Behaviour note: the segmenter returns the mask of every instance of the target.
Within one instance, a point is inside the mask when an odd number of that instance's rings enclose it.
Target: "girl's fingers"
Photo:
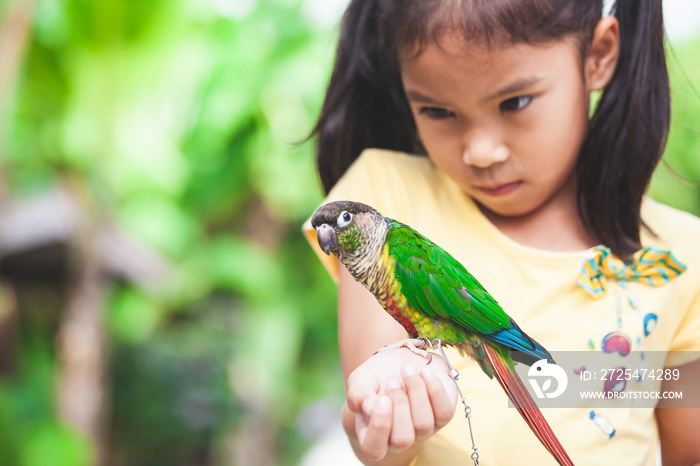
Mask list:
[[[421,371],[420,375],[425,384],[428,396],[431,404],[434,417],[434,424],[437,429],[444,427],[453,417],[455,410],[455,403],[448,395],[443,384],[439,379],[437,375],[431,368],[424,366]]]
[[[378,461],[384,458],[387,454],[390,436],[392,429],[392,401],[388,396],[383,395],[378,397],[374,403],[371,416],[367,416],[363,414],[356,415],[356,430],[361,450],[366,457],[371,460]]]
[[[454,414],[456,398],[456,390],[452,390],[452,381],[436,367],[423,366],[420,372],[411,362],[403,361],[404,365],[400,374],[374,368],[358,368],[348,377],[346,399],[348,410],[354,413],[355,448],[359,447],[363,455],[371,461],[378,461],[384,458],[388,452],[398,453],[415,444],[426,440],[451,420]],[[345,427],[351,433],[352,427]],[[394,360],[393,368],[397,367]]]
[[[435,428],[435,421],[434,414],[424,380],[419,375],[414,366],[409,364],[402,367],[402,375],[407,394],[410,401],[410,407],[415,436],[415,441],[423,441],[430,437],[434,432]]]
[[[393,419],[389,447],[392,452],[399,452],[413,445],[415,438],[415,434],[412,419],[410,402],[407,394],[404,390],[400,382],[394,379],[389,382],[386,387],[387,393],[391,400],[393,411]]]
[[[370,399],[374,400],[378,391],[378,386],[376,380],[370,377],[358,375],[355,372],[348,377],[346,399],[349,408],[352,412],[357,413],[365,412],[363,413],[367,415],[371,414],[371,409],[368,411],[362,409],[367,407],[367,400]]]

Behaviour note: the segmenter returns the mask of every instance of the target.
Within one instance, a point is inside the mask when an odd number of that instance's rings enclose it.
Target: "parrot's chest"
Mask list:
[[[416,321],[417,313],[411,312],[412,310],[407,304],[405,297],[399,294],[397,295],[388,295],[383,303],[380,299],[379,301],[382,306],[397,322],[403,326],[411,337],[423,336],[420,331],[416,326],[416,323],[422,323]]]
[[[398,322],[403,326],[412,337],[421,337],[430,340],[438,339],[447,344],[452,344],[471,343],[473,335],[471,335],[462,327],[449,320],[435,316],[431,316],[413,308],[407,301],[397,284],[396,291],[388,295],[385,301],[379,300],[386,311]]]
[[[375,295],[382,306],[397,322],[401,324],[412,337],[421,337],[430,340],[438,338],[446,343],[453,344],[466,341],[467,337],[463,329],[454,325],[452,322],[441,318],[428,316],[409,305],[406,298],[400,289],[398,282],[389,288],[391,291],[381,296]]]
[[[382,307],[399,323],[405,328],[409,335],[413,337],[419,336],[419,331],[416,327],[416,324],[423,324],[421,315],[410,307],[405,297],[401,291],[400,284],[396,281],[392,272],[391,267],[387,268],[374,267],[371,273],[366,274],[360,281],[374,296]]]

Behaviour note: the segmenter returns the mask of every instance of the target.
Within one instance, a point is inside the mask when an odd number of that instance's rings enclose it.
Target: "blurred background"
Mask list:
[[[318,113],[332,64],[338,25],[346,0],[0,0],[0,465],[43,466],[122,465],[302,465],[342,464],[349,451],[338,427],[344,389],[337,352],[335,287],[301,236],[300,225],[323,198],[313,163],[313,143],[304,141]],[[665,161],[653,182],[650,194],[661,201],[700,214],[700,7],[694,0],[666,1],[674,104],[673,123]]]

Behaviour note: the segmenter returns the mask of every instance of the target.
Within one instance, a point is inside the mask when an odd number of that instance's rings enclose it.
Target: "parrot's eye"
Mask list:
[[[340,228],[347,226],[352,220],[352,214],[346,211],[342,211],[337,219],[337,223]]]

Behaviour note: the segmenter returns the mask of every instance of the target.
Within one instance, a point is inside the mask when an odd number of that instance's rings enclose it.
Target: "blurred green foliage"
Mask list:
[[[98,2],[88,0],[44,0],[36,3],[28,48],[12,94],[0,118],[4,176],[15,196],[31,195],[68,178],[82,180],[102,220],[112,221],[171,261],[171,277],[158,293],[147,293],[127,284],[116,284],[110,295],[107,318],[111,350],[110,448],[117,464],[231,464],[223,457],[228,439],[253,442],[250,448],[272,449],[268,456],[280,464],[294,464],[311,441],[297,430],[297,415],[313,402],[342,393],[342,376],[338,365],[334,286],[300,235],[300,225],[321,200],[310,143],[303,143],[319,108],[332,60],[333,29],[308,14],[309,2],[284,1],[232,2],[191,0]],[[0,384],[0,445],[1,455],[15,455],[12,461],[0,458],[1,464],[86,464],[90,446],[58,422],[54,408],[56,366],[52,335],[48,331],[37,338],[46,343],[35,349],[23,337],[17,376]],[[262,426],[258,438],[245,430],[254,423]],[[29,429],[10,432],[19,419]],[[52,452],[53,463],[39,457],[44,451]],[[40,331],[28,326],[29,335]]]
[[[694,41],[669,47],[668,64],[671,83],[672,109],[671,129],[663,163],[657,171],[651,185],[649,193],[654,198],[666,204],[700,215],[700,37]]]
[[[301,144],[317,116],[333,57],[334,31],[324,22],[322,2],[286,0],[126,0],[118,2],[82,0],[44,0],[36,2],[29,45],[12,93],[0,115],[0,147],[5,178],[14,196],[26,196],[52,186],[66,178],[79,179],[91,196],[101,220],[112,221],[171,261],[172,274],[159,292],[149,293],[124,283],[115,284],[109,295],[107,322],[110,341],[110,450],[113,465],[235,464],[242,446],[266,449],[270,464],[294,465],[314,436],[297,427],[301,412],[316,401],[342,395],[342,378],[338,362],[334,286],[300,235],[300,225],[322,199],[310,143]],[[23,323],[16,375],[0,381],[0,465],[88,465],[93,447],[59,421],[55,412],[56,361],[51,325],[30,318]],[[673,64],[674,119],[666,160],[687,181],[700,183],[700,99],[691,84],[700,82],[700,42],[676,49],[678,65]],[[688,187],[662,168],[651,186],[653,197],[700,214],[699,189]]]

